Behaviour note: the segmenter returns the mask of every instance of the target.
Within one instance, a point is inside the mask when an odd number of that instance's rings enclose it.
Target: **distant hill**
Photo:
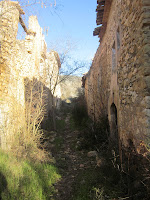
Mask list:
[[[79,97],[78,96],[79,91],[83,90],[82,89],[82,81],[81,83],[82,77],[74,76],[70,75],[70,76],[61,75],[60,78],[60,80],[62,80],[60,84],[61,90],[61,95],[62,93],[61,98],[62,100],[68,102],[66,103],[70,103],[70,99],[73,98]]]

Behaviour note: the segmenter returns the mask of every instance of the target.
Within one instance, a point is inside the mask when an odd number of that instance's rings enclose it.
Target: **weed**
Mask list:
[[[104,193],[104,189],[102,188],[93,188],[94,193],[95,191],[95,196],[96,200],[105,200]]]
[[[87,125],[84,129],[84,130],[80,136],[81,143],[79,149],[91,150],[95,150],[100,151],[105,149],[105,151],[107,147],[108,149],[108,145],[109,129],[109,125],[108,121],[107,116],[103,116],[105,117],[100,118],[98,122],[97,123],[93,123],[89,118],[87,121]]]
[[[78,175],[78,176],[74,185],[74,193],[73,200],[105,200],[110,200],[116,198],[122,194],[124,193],[123,188],[121,188],[120,180],[120,176],[117,170],[113,168],[109,160],[103,167],[99,168],[91,168],[84,170],[86,171],[81,171]]]
[[[78,98],[74,99],[72,102],[74,106],[73,107],[72,111],[72,115],[75,125],[79,128],[86,126],[87,125],[85,125],[88,119],[88,116],[86,103],[85,99],[84,94],[81,93]]]
[[[110,151],[109,150],[109,124],[107,116],[103,116],[95,123],[94,123],[89,119],[87,119],[86,124],[86,126],[84,126],[84,130],[80,133],[79,138],[80,136],[80,144],[78,148],[78,150],[82,150],[86,151],[93,150],[91,151],[96,150],[103,160],[104,157],[104,161],[102,164],[99,168],[90,168],[83,171],[79,173],[75,183],[74,186],[74,193],[73,200],[106,200],[110,200],[127,193],[127,190],[126,185],[123,185],[121,174],[119,173],[118,169],[114,168],[113,164],[112,163],[112,155]]]

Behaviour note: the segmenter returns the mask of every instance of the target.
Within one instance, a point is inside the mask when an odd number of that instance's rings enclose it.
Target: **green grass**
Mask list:
[[[5,200],[46,200],[50,199],[50,197],[55,191],[55,187],[54,189],[53,184],[57,182],[60,178],[60,176],[57,171],[57,170],[53,165],[49,164],[39,163],[40,162],[34,163],[30,162],[26,160],[22,161],[18,160],[14,157],[5,153],[1,150],[0,151],[0,199]]]

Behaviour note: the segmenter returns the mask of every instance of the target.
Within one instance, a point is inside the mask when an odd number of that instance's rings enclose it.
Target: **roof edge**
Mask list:
[[[93,32],[93,36],[97,36],[97,34],[100,39],[101,41],[105,33],[107,25],[108,17],[110,12],[111,4],[113,0],[97,0],[97,4],[96,13],[97,11],[96,24],[98,25]]]

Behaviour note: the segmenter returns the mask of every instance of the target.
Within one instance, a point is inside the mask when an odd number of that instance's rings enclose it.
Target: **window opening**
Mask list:
[[[116,52],[115,43],[114,41],[112,48],[112,69],[114,70],[116,66]]]
[[[117,33],[117,50],[121,49],[120,48],[120,30],[118,26]]]

